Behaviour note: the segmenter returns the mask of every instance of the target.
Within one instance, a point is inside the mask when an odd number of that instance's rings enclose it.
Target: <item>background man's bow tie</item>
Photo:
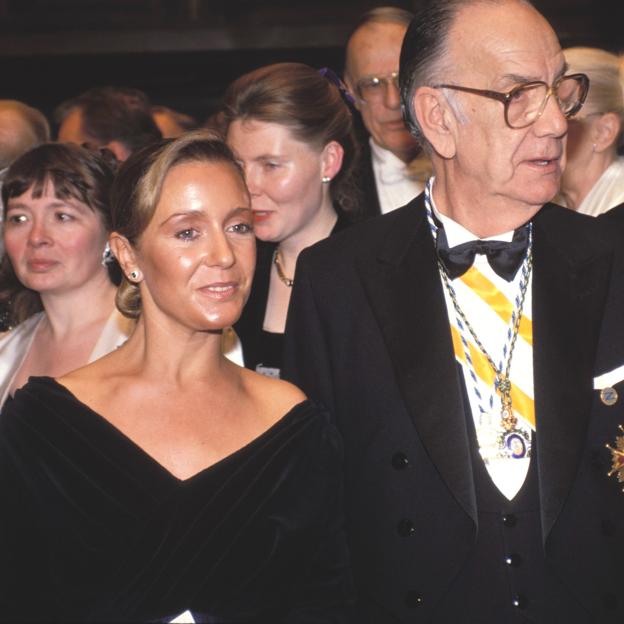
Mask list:
[[[521,265],[526,253],[529,237],[529,226],[523,226],[515,231],[511,242],[492,240],[474,240],[449,248],[445,232],[441,226],[438,230],[436,246],[438,255],[449,277],[453,279],[461,276],[473,265],[476,254],[483,254],[487,256],[488,263],[497,274],[508,281],[512,281]]]

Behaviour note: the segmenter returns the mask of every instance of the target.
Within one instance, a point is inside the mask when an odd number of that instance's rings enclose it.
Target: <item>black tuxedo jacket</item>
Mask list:
[[[358,198],[358,211],[357,215],[360,220],[378,216],[382,214],[375,177],[372,164],[372,154],[368,135],[360,134],[359,155],[357,162],[357,168],[354,175],[355,183],[360,191]]]
[[[403,208],[364,223],[304,251],[299,258],[286,331],[285,375],[331,409],[344,438],[347,515],[354,572],[359,592],[359,623],[435,622],[436,606],[454,598],[448,589],[473,547],[479,527],[460,377],[455,361],[443,293],[422,195]],[[609,286],[613,242],[599,222],[549,204],[534,217],[533,329],[534,333],[534,386],[537,426],[535,450],[539,480],[540,511],[543,542],[547,559],[578,606],[579,622],[624,622],[624,600],[614,607],[613,600],[624,588],[624,496],[615,480],[607,478],[609,454],[604,444],[613,440],[612,426],[595,422],[593,379],[600,330]]]

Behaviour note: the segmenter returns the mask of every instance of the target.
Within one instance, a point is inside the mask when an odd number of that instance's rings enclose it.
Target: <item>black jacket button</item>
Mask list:
[[[421,594],[416,591],[409,591],[406,595],[405,602],[408,607],[413,608],[419,607],[423,605],[423,598]]]
[[[397,530],[400,536],[405,537],[409,537],[415,532],[415,528],[411,520],[407,519],[403,519],[399,521],[397,526]]]
[[[401,452],[398,452],[393,455],[392,460],[392,465],[394,469],[398,470],[402,470],[406,469],[409,465],[409,460],[405,454]]]
[[[503,525],[508,528],[510,528],[516,526],[517,522],[517,518],[514,514],[510,513],[508,514],[504,514],[502,518]]]
[[[522,559],[521,558],[518,554],[510,554],[505,557],[505,564],[511,567],[518,567],[521,563]]]

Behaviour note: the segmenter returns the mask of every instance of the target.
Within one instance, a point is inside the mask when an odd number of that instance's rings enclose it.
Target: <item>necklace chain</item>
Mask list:
[[[279,251],[279,247],[276,247],[273,254],[273,263],[275,266],[277,275],[281,282],[285,284],[287,287],[292,288],[293,284],[293,279],[286,276],[286,275],[283,269],[281,256]]]
[[[451,300],[461,329],[464,325],[468,330],[476,345],[486,359],[495,375],[494,389],[499,394],[501,401],[501,422],[505,431],[510,432],[515,430],[517,426],[517,418],[512,410],[510,371],[514,349],[518,337],[525,299],[532,268],[532,233],[531,224],[529,224],[529,244],[522,268],[522,276],[519,295],[516,299],[516,308],[512,314],[512,326],[509,332],[509,344],[502,354],[507,356],[503,367],[503,362],[498,366],[485,348],[460,306],[457,300],[456,294],[445,268],[438,257],[437,261],[438,267],[442,280]],[[427,216],[434,241],[437,237],[437,227],[433,221],[431,205],[431,191],[434,180],[430,179],[425,190],[425,202],[427,210]],[[461,337],[466,353],[467,362],[472,366],[472,362],[465,339]],[[480,396],[475,386],[475,392]]]
[[[455,312],[468,330],[476,345],[485,357],[495,374],[495,389],[501,399],[501,420],[505,431],[511,431],[515,429],[517,424],[517,419],[512,410],[510,371],[513,354],[519,331],[523,310],[524,303],[529,281],[528,277],[532,268],[532,250],[529,248],[523,271],[523,276],[516,310],[512,316],[513,326],[505,364],[501,363],[499,368],[479,338],[459,304],[454,289],[450,283],[449,278],[440,260],[438,260],[438,265],[442,279],[452,302]]]

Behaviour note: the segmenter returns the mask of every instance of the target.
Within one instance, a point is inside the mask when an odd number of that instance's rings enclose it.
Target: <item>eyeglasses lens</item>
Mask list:
[[[510,126],[516,128],[523,128],[534,122],[540,115],[544,108],[550,90],[545,84],[528,84],[517,89],[512,95],[508,102],[507,113],[507,119]],[[583,88],[581,82],[574,78],[564,78],[554,87],[554,95],[563,115],[567,116],[575,111],[582,97]]]
[[[580,82],[573,78],[564,78],[557,87],[556,92],[556,96],[559,102],[562,111],[564,115],[575,109],[581,98],[582,92],[582,86]]]
[[[361,99],[368,102],[378,100],[384,97],[390,84],[396,89],[399,89],[398,73],[394,73],[385,77],[373,77],[362,79],[358,84],[359,95]]]

